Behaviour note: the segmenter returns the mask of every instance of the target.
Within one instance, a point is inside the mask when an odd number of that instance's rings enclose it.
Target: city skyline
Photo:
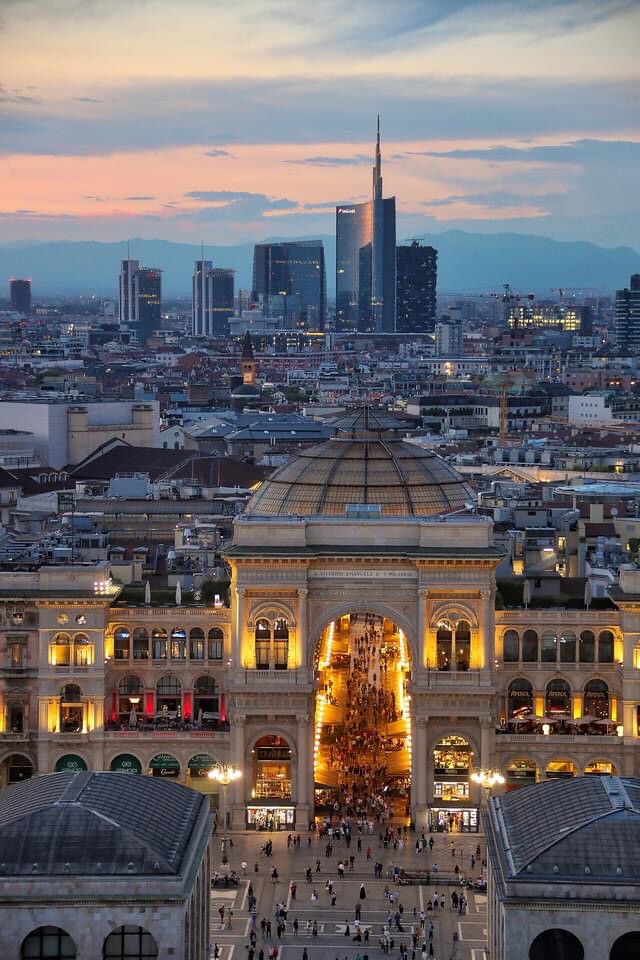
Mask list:
[[[31,239],[120,239],[131,236],[217,243],[331,233],[335,205],[366,200],[363,175],[370,164],[370,129],[379,110],[384,124],[386,191],[398,197],[398,237],[459,227],[476,231],[510,230],[638,248],[637,209],[640,132],[633,94],[638,74],[635,50],[640,11],[630,0],[593,3],[588,0],[545,0],[544,4],[469,2],[424,7],[400,1],[391,16],[383,4],[327,4],[324,10],[298,10],[288,0],[269,6],[246,1],[215,13],[198,0],[181,4],[179,18],[165,0],[154,0],[128,12],[129,28],[121,32],[121,5],[57,3],[3,3],[0,43],[4,66],[0,102],[5,174],[0,192],[0,241]],[[147,43],[137,44],[143,24]],[[120,50],[115,68],[110,50]]]

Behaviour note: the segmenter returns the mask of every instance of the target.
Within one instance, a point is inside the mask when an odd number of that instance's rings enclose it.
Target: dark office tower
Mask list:
[[[383,182],[381,172],[380,129],[378,116],[375,162],[373,169],[372,212],[372,247],[371,294],[373,329],[377,332],[394,333],[396,328],[396,220],[395,197],[383,199]]]
[[[253,298],[283,297],[284,301],[285,323],[288,328],[298,327],[319,332],[324,329],[326,313],[326,277],[324,249],[321,241],[292,241],[270,244],[257,244],[254,248],[253,275]]]
[[[620,349],[635,352],[640,351],[640,274],[632,274],[630,281],[630,287],[616,291],[615,304],[615,328],[617,345]]]
[[[31,281],[27,279],[10,279],[10,295],[11,309],[24,315],[30,315],[31,311]]]
[[[213,268],[211,272],[212,312],[212,330],[215,337],[229,336],[229,319],[234,315],[234,293],[235,271],[231,269],[219,268]]]
[[[336,327],[338,331],[357,329],[361,320],[370,321],[371,313],[371,252],[372,230],[372,206],[370,202],[336,207]]]
[[[437,250],[430,246],[424,246],[417,240],[413,240],[410,244],[397,246],[396,254],[397,276],[396,315],[396,332],[401,333],[431,333],[434,329],[436,314]]]
[[[142,268],[136,273],[134,287],[137,314],[136,319],[136,332],[138,341],[143,344],[161,324],[161,271],[153,268]]]
[[[130,259],[122,260],[119,281],[119,322],[121,330],[133,336],[140,343],[144,343],[156,328],[160,327],[161,315],[161,270],[149,268],[140,268],[139,261]]]
[[[394,332],[396,308],[396,231],[395,198],[383,198],[379,123],[378,123],[372,197],[369,202],[336,208],[336,324],[338,330],[359,329],[363,331]]]

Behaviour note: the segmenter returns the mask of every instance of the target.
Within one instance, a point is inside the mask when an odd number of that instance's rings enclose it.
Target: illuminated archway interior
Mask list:
[[[315,712],[314,771],[316,813],[320,815],[349,815],[366,814],[371,820],[378,812],[402,819],[408,816],[411,770],[410,698],[407,691],[410,668],[408,648],[404,632],[388,619],[373,614],[350,613],[329,624],[322,635],[317,652],[317,667],[320,679]]]

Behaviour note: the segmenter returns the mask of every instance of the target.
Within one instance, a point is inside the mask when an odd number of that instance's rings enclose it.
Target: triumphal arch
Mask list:
[[[442,825],[442,817],[461,830],[476,830],[479,798],[470,776],[473,766],[490,765],[496,714],[493,655],[495,568],[501,556],[492,543],[492,522],[473,513],[474,493],[442,458],[403,438],[395,422],[365,407],[344,418],[334,439],[302,452],[264,482],[234,525],[233,542],[226,554],[232,569],[233,650],[229,667],[228,702],[231,724],[230,760],[242,768],[244,777],[230,788],[233,826],[304,828],[312,816],[339,810],[408,817],[419,827]]]

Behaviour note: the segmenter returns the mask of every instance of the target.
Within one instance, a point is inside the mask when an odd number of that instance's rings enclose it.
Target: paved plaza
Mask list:
[[[434,926],[433,947],[435,960],[486,960],[486,895],[469,889],[467,911],[463,916],[451,907],[451,893],[461,888],[450,884],[396,885],[387,873],[396,865],[407,870],[429,868],[435,863],[441,875],[452,875],[456,864],[469,877],[480,877],[480,864],[471,872],[471,858],[480,843],[482,858],[487,854],[483,835],[435,834],[433,851],[418,855],[415,850],[415,834],[409,834],[409,842],[403,850],[384,849],[376,832],[372,837],[362,836],[362,851],[358,853],[356,837],[347,851],[345,840],[334,843],[331,857],[325,855],[326,841],[313,837],[309,847],[307,833],[302,834],[300,849],[287,849],[287,833],[235,833],[229,852],[230,866],[241,875],[240,887],[227,890],[218,888],[211,891],[211,957],[217,943],[220,960],[244,960],[249,954],[252,918],[248,910],[249,883],[257,899],[255,960],[262,948],[266,960],[272,947],[278,949],[278,960],[302,960],[305,948],[309,960],[342,960],[399,958],[402,942],[412,957],[413,931],[419,934],[416,960],[421,958],[420,911],[426,912],[425,930],[432,919]],[[390,924],[393,948],[385,955],[379,941],[390,910],[393,914],[402,906],[401,931],[395,930],[395,920]],[[361,907],[360,930],[369,929],[369,942],[353,942],[356,905]],[[286,932],[277,938],[276,903],[284,901],[287,911]],[[436,891],[446,896],[446,908],[428,911],[428,903]],[[233,912],[231,929],[221,928],[219,912],[220,905]],[[263,938],[260,923],[263,918],[271,921],[272,936]],[[260,849],[269,838],[273,843],[273,855],[267,859]],[[337,863],[346,857],[347,868],[343,881],[338,878]],[[337,902],[333,908],[325,881],[332,879]],[[399,894],[399,902],[390,907],[384,888]],[[383,879],[374,879],[374,861],[383,863]],[[271,871],[275,867],[280,875],[277,884],[271,881]],[[365,883],[366,899],[360,900],[360,886]],[[312,869],[312,883],[305,879],[306,868]],[[348,867],[349,855],[355,856],[353,872]],[[242,861],[247,863],[247,876],[242,876]],[[371,847],[371,861],[366,860],[367,846]],[[293,921],[298,920],[298,933],[294,934]],[[317,936],[313,936],[313,921],[317,923]],[[320,860],[320,873],[316,872],[316,861]],[[292,898],[291,882],[297,886]],[[220,842],[213,840],[216,853]],[[428,937],[425,954],[429,957]],[[349,923],[349,937],[344,933]]]

